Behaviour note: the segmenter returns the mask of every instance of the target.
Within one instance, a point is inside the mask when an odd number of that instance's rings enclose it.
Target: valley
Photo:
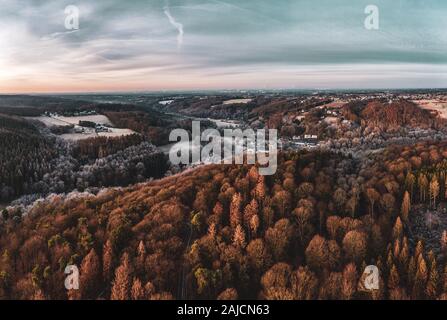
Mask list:
[[[116,102],[113,96],[101,97],[107,104],[71,97],[68,112],[62,105],[19,108],[8,106],[2,109],[0,137],[3,137],[2,159],[8,159],[1,174],[3,207],[0,222],[0,244],[20,265],[9,258],[0,263],[0,268],[8,278],[0,287],[1,296],[23,299],[93,299],[100,295],[112,299],[394,299],[445,298],[444,267],[447,261],[447,225],[444,217],[447,203],[447,125],[441,115],[422,108],[415,101],[445,98],[442,92],[370,93],[255,93],[215,95],[144,96],[126,98],[122,94]],[[236,127],[242,129],[270,128],[279,130],[278,170],[271,176],[260,176],[257,165],[197,164],[179,167],[173,166],[167,156],[172,145],[166,144],[170,130],[177,128],[190,129],[192,120],[200,120],[204,128],[222,129]],[[61,264],[78,264],[84,276],[84,289],[69,297],[59,281]],[[380,290],[368,293],[357,289],[364,265],[378,265],[383,283]],[[100,136],[102,128],[127,130],[131,133],[117,137]],[[64,127],[73,130],[84,125],[93,132],[66,133]],[[117,297],[117,285],[129,288]],[[78,134],[82,139],[67,139],[65,134]],[[22,160],[28,154],[29,161],[12,161],[12,156]],[[29,116],[38,107],[40,115]]]

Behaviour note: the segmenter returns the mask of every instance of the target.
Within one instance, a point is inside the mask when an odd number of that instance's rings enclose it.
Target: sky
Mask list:
[[[229,89],[324,89],[371,88],[447,88],[447,0],[207,0],[149,0],[141,1],[103,0],[99,1],[53,0],[0,0],[0,93],[90,92]],[[378,30],[365,28],[365,21],[370,15],[364,11],[368,5],[375,5],[379,11]],[[79,11],[79,29],[70,30],[65,27],[65,21],[74,22],[65,10],[67,6],[75,6]]]

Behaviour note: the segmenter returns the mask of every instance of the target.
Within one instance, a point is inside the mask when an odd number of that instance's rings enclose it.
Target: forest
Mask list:
[[[26,213],[4,210],[1,221],[0,245],[2,249],[0,267],[0,298],[8,299],[262,299],[447,299],[447,271],[446,260],[447,240],[446,225],[440,217],[436,223],[424,215],[428,208],[433,215],[442,216],[447,196],[447,143],[422,142],[409,146],[394,146],[363,161],[340,154],[321,151],[302,151],[280,154],[278,172],[272,176],[260,176],[256,166],[214,165],[200,167],[182,174],[122,189],[105,189],[98,193],[73,196],[54,195],[35,205]],[[380,290],[366,291],[359,285],[364,268],[372,263],[380,269]],[[80,271],[80,290],[64,290],[64,269],[67,264],[79,265]]]
[[[158,146],[169,144],[169,134],[172,129],[177,128],[190,128],[191,126],[190,121],[186,120],[172,118],[153,110],[150,111],[146,110],[144,111],[128,111],[114,112],[112,111],[103,113],[116,125],[121,128],[127,128],[131,129],[145,137],[155,145]]]
[[[69,192],[74,190],[83,191],[88,188],[100,188],[106,186],[126,186],[133,183],[141,182],[151,177],[158,178],[162,177],[168,168],[167,157],[156,149],[144,136],[136,134],[127,136],[110,138],[102,137],[91,138],[74,142],[68,142],[58,138],[38,123],[32,123],[19,117],[0,114],[0,159],[2,164],[0,168],[0,201],[10,201],[20,196],[33,194],[37,197],[52,193]]]
[[[29,185],[39,181],[50,169],[49,164],[53,159],[57,157],[57,152],[53,147],[53,143],[42,137],[39,131],[35,127],[24,120],[13,116],[0,115],[0,162],[2,165],[0,167],[0,199],[6,200],[18,194],[25,193]]]
[[[357,101],[344,105],[342,111],[343,115],[348,119],[361,124],[363,126],[377,127],[383,130],[395,129],[394,130],[407,126],[422,128],[428,128],[438,126],[441,124],[445,124],[445,121],[428,110],[421,109],[414,103],[407,100],[401,99],[397,101],[389,102],[380,99],[376,99],[368,102],[364,101]]]
[[[84,163],[89,160],[101,158],[111,155],[130,146],[137,145],[144,141],[144,137],[140,135],[136,134],[112,138],[108,137],[97,137],[79,140],[73,147],[71,151],[73,156],[77,159]]]
[[[162,113],[153,108],[150,102],[146,105],[139,105],[128,103],[105,103],[83,100],[89,97],[76,97],[69,98],[63,97],[41,96],[15,95],[8,95],[4,96],[0,95],[0,114],[15,116],[37,117],[46,112],[55,112],[61,115],[69,116],[84,111],[93,112],[106,115],[118,128],[129,128],[141,134],[157,146],[169,143],[168,138],[169,132],[172,128],[183,127],[187,125],[184,120],[167,114]]]

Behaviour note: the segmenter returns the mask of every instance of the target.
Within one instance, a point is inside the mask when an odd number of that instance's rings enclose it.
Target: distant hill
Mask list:
[[[416,128],[431,128],[440,124],[443,121],[433,113],[428,110],[422,109],[414,103],[403,99],[396,101],[390,103],[386,101],[376,99],[368,102],[362,101],[358,101],[346,104],[342,110],[343,115],[348,119],[364,126],[374,126],[383,129],[394,129],[405,126]]]
[[[0,95],[0,113],[24,116],[37,116],[46,111],[60,112],[73,110],[86,109],[91,109],[94,104],[88,102],[72,100],[63,98],[47,96],[17,95]]]
[[[169,143],[168,138],[171,129],[185,126],[184,122],[171,115],[164,114],[150,107],[146,107],[139,105],[120,103],[100,103],[74,99],[62,97],[46,96],[20,95],[0,95],[0,113],[18,116],[38,116],[45,112],[54,112],[69,115],[76,112],[89,111],[94,111],[108,116],[115,126],[121,128],[132,129],[148,138],[156,145],[161,145]]]

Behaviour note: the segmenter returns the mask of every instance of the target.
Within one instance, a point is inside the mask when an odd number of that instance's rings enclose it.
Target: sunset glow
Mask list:
[[[375,1],[381,12],[380,30],[365,30],[364,25],[366,1],[361,1],[355,6],[341,0],[317,4],[312,1],[282,1],[278,4],[267,1],[248,2],[191,0],[181,1],[136,1],[125,5],[111,0],[94,3],[87,1],[78,1],[74,4],[79,8],[79,30],[65,30],[64,23],[66,16],[64,10],[72,1],[26,1],[26,6],[21,2],[2,0],[0,16],[0,92],[8,93],[23,92],[132,91],[252,88],[325,88],[444,87],[447,82],[446,69],[447,62],[446,37],[447,22],[440,12],[447,5],[442,1],[432,1],[428,4],[410,6],[404,1]]]

